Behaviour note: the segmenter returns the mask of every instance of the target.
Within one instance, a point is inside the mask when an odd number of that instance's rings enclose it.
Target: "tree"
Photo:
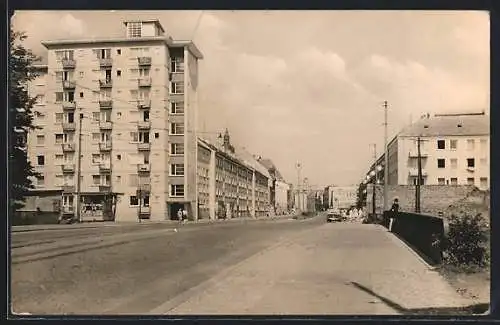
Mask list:
[[[14,211],[24,206],[25,196],[28,191],[33,188],[32,178],[40,175],[35,172],[28,159],[26,148],[27,133],[37,128],[33,124],[33,113],[32,109],[37,99],[36,97],[30,97],[28,90],[28,83],[37,77],[37,72],[33,64],[41,59],[33,54],[30,50],[25,48],[22,43],[27,37],[23,32],[17,32],[13,30],[11,25],[10,34],[9,47],[10,51],[9,62],[9,126],[9,158],[10,206]]]
[[[359,208],[363,208],[366,204],[366,196],[365,189],[367,188],[366,184],[363,183],[363,182],[358,185],[357,196],[356,207]]]

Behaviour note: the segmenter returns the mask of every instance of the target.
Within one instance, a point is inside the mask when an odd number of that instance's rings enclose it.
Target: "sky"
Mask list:
[[[124,36],[124,19],[159,19],[168,35],[175,39],[192,40],[205,56],[200,63],[199,110],[200,129],[209,140],[228,127],[232,142],[258,155],[272,159],[287,181],[297,183],[297,161],[302,165],[301,175],[308,178],[310,186],[318,188],[329,184],[354,185],[361,181],[373,160],[373,148],[369,146],[375,142],[380,155],[384,144],[384,118],[383,101],[388,101],[388,126],[389,140],[402,128],[426,113],[489,111],[489,17],[487,12],[457,11],[18,11],[13,18],[14,29],[26,32],[28,38],[24,43],[40,56],[46,56],[41,40]]]

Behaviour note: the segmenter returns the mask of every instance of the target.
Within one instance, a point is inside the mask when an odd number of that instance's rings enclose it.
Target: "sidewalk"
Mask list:
[[[351,224],[327,224],[302,232],[299,236],[277,244],[273,247],[216,276],[206,283],[177,298],[167,302],[150,313],[155,314],[314,314],[318,315],[337,314],[362,314],[366,315],[387,314],[409,314],[428,308],[438,308],[466,306],[469,302],[458,295],[438,273],[430,270],[405,246],[382,227],[349,223]]]
[[[66,224],[33,225],[19,226],[12,226],[11,231],[14,232],[25,232],[32,231],[51,230],[74,229],[109,227],[120,227],[159,224],[170,224],[174,225],[178,224],[178,221],[172,220],[152,221],[144,220],[139,223],[138,221],[132,222],[92,222],[88,223]],[[225,222],[246,221],[269,220],[292,218],[291,214],[286,216],[268,216],[252,218],[252,217],[241,218],[223,219],[209,220],[211,219],[202,219],[195,221],[187,221],[186,224],[215,223]]]

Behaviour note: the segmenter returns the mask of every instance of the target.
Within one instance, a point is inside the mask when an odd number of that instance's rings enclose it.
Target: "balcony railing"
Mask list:
[[[63,152],[73,152],[75,151],[75,147],[76,147],[75,143],[64,143],[63,142],[62,147]]]
[[[140,190],[142,192],[150,192],[151,190],[151,184],[141,184],[138,186],[138,190]]]
[[[71,101],[66,101],[62,102],[63,111],[64,110],[75,110],[76,108],[76,103],[73,101],[69,102]]]
[[[75,89],[76,85],[76,81],[68,80],[64,80],[62,81],[63,89]]]
[[[61,62],[63,68],[70,69],[74,69],[76,65],[76,61],[73,59],[62,59]]]
[[[62,185],[62,189],[63,193],[74,193],[75,191],[75,185]]]
[[[149,109],[151,106],[151,102],[149,98],[147,99],[139,99],[138,102],[138,108],[141,109]]]
[[[141,66],[150,66],[152,64],[152,60],[151,57],[138,57],[138,65]]]
[[[110,121],[100,121],[99,124],[100,129],[103,130],[111,130],[113,126],[113,123]]]
[[[99,63],[100,67],[111,67],[113,64],[113,60],[110,58],[99,58]]]
[[[63,122],[62,125],[63,130],[66,131],[75,131],[76,129],[76,123],[72,122],[74,123],[67,122]]]
[[[101,163],[99,164],[99,168],[100,172],[110,172],[111,170],[111,164],[108,162],[104,162],[106,163]]]
[[[150,172],[150,164],[139,164],[138,167],[138,172]]]
[[[74,214],[74,207],[72,206],[62,206],[62,213],[65,214]]]
[[[100,108],[112,108],[112,100],[110,99],[105,99],[103,100],[99,100],[99,104]]]
[[[75,164],[69,163],[67,163],[62,165],[62,171],[67,173],[70,172],[70,173],[75,171]]]
[[[409,157],[412,158],[418,158],[418,153],[416,149],[409,151]],[[421,158],[427,158],[428,156],[428,152],[424,150],[421,150],[420,153]]]
[[[409,176],[416,177],[418,177],[418,169],[416,168],[410,168],[409,171]],[[426,170],[422,168],[422,176],[427,176],[427,172]]]
[[[108,88],[112,87],[112,80],[110,79],[100,79],[99,82],[100,87],[103,88]]]
[[[138,143],[138,150],[143,151],[149,151],[151,147],[151,144],[149,143]]]
[[[100,184],[99,186],[98,184],[99,192],[109,193],[111,190],[111,184]]]
[[[150,77],[143,77],[138,79],[138,83],[139,87],[150,87],[152,81]]]
[[[105,142],[100,142],[99,145],[99,150],[104,151],[108,151],[112,149],[112,145],[111,141],[103,141]]]
[[[137,124],[139,130],[147,130],[151,128],[151,121],[138,121]]]

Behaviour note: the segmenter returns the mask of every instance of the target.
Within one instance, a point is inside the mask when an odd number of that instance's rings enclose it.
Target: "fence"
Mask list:
[[[399,212],[394,220],[391,231],[411,245],[420,253],[424,255],[434,264],[438,264],[442,262],[442,248],[441,244],[444,238],[444,224],[441,218],[420,214],[403,212]],[[389,227],[389,219],[391,215],[391,212],[385,210],[383,220],[382,222],[384,226]]]

